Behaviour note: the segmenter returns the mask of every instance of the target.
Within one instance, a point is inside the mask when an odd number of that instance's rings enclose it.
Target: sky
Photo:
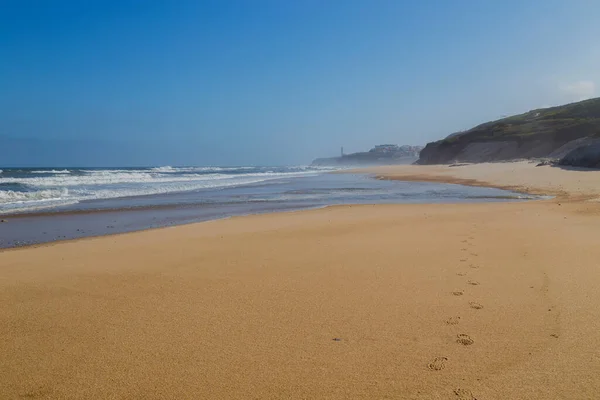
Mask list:
[[[534,109],[600,96],[600,2],[593,0],[458,0],[450,1],[316,0],[162,1],[0,0],[0,166],[266,165],[306,164],[316,157],[337,155],[341,145],[348,152],[366,150],[379,143],[423,144],[489,120]]]

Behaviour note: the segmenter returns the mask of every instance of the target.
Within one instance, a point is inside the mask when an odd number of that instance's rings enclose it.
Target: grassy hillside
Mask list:
[[[469,144],[477,143],[512,142],[515,150],[511,152],[504,152],[496,158],[492,152],[490,161],[528,156],[542,157],[570,141],[584,137],[600,137],[600,98],[596,98],[561,106],[535,110],[522,114],[513,116],[479,125],[467,131],[453,134],[442,140],[428,144],[421,154],[421,162],[426,163],[448,162],[454,158],[470,155],[462,153]]]

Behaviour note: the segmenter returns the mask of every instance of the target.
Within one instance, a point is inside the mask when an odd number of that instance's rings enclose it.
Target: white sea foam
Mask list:
[[[170,166],[164,166],[160,167],[157,167],[150,169],[155,172],[165,173],[169,173],[180,172],[181,170],[181,168],[174,168]]]
[[[100,171],[92,171],[85,175],[73,175],[61,174],[57,176],[39,177],[11,178],[0,178],[0,184],[5,183],[16,183],[26,185],[30,187],[60,187],[123,184],[160,183],[189,182],[224,180],[229,180],[241,178],[254,178],[273,179],[281,177],[289,177],[315,174],[315,172],[295,172],[289,173],[267,172],[243,174],[238,175],[216,174],[190,174],[175,176],[168,174],[158,174],[149,172],[135,171],[117,171],[104,170]]]
[[[77,199],[69,199],[69,194],[67,189],[50,189],[30,192],[0,191],[0,214],[19,211],[40,209],[73,203],[78,203]]]
[[[68,189],[48,189],[44,190],[25,192],[20,192],[9,190],[0,190],[0,203],[20,203],[29,201],[52,200],[58,200],[69,196]]]
[[[83,200],[102,199],[161,194],[254,184],[285,177],[298,177],[316,174],[321,172],[304,168],[296,168],[291,172],[278,172],[274,170],[262,172],[236,173],[242,168],[226,167],[158,167],[151,169],[114,170],[77,170],[77,174],[70,171],[43,171],[48,176],[0,177],[0,185],[8,186],[9,190],[0,190],[0,213],[12,212],[16,210],[24,210],[63,204],[76,203]],[[13,185],[23,187],[22,191],[12,189]],[[253,167],[244,167],[246,171],[257,170]],[[41,171],[31,171],[34,175]]]
[[[70,171],[65,169],[63,170],[37,170],[31,171],[31,173],[38,174],[69,174],[72,172]]]

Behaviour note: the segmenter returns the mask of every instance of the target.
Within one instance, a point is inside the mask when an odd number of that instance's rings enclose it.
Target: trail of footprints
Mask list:
[[[438,371],[445,369],[448,357],[437,357],[429,362],[427,366],[429,370]],[[471,391],[463,388],[458,388],[452,391],[456,399],[461,400],[478,400],[474,396]],[[473,345],[475,342],[471,336],[465,333],[458,333],[455,340],[457,344],[467,347]],[[460,249],[462,253],[468,252],[470,247],[472,247],[473,236],[468,236],[468,238],[461,240],[462,248]],[[444,321],[447,326],[456,326],[460,324],[461,316],[452,316]],[[469,301],[468,304],[471,309],[480,310],[485,306],[475,301]],[[469,257],[465,258],[461,258],[459,262],[464,263],[468,262],[470,257],[476,257],[479,255],[474,252],[469,252]],[[476,280],[470,279],[464,283],[471,286],[477,286],[481,283]],[[450,292],[455,296],[463,296],[466,291],[459,289]],[[464,268],[455,273],[457,276],[464,277],[468,275]],[[479,265],[472,263],[468,265],[470,269],[475,270],[479,269]],[[478,228],[474,225],[474,229]]]

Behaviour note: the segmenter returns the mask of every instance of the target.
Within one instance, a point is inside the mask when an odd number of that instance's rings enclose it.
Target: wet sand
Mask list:
[[[517,162],[476,164],[453,166],[414,166],[410,165],[374,167],[354,170],[351,172],[372,173],[384,179],[396,179],[406,181],[420,181],[454,183],[475,186],[484,186],[541,195],[551,195],[573,199],[583,199],[600,197],[600,170],[595,170],[566,167],[537,166],[537,161],[523,161]]]
[[[266,213],[303,210],[343,204],[451,203],[468,202],[519,201],[520,195],[516,193],[490,188],[459,186],[429,182],[425,183],[376,180],[365,174],[328,174],[270,182],[262,185],[251,185],[222,189],[123,198],[90,200],[56,208],[0,215],[7,223],[0,223],[0,248],[21,247],[46,243],[180,225],[237,216]]]
[[[600,203],[588,200],[600,193],[600,173],[569,171],[520,163],[454,167],[399,167],[368,170],[386,178],[457,181],[557,194],[559,199],[521,203],[345,206],[298,212],[252,216],[0,252],[0,398],[54,398],[239,399],[257,398],[546,399],[596,399],[600,393],[600,245]]]

